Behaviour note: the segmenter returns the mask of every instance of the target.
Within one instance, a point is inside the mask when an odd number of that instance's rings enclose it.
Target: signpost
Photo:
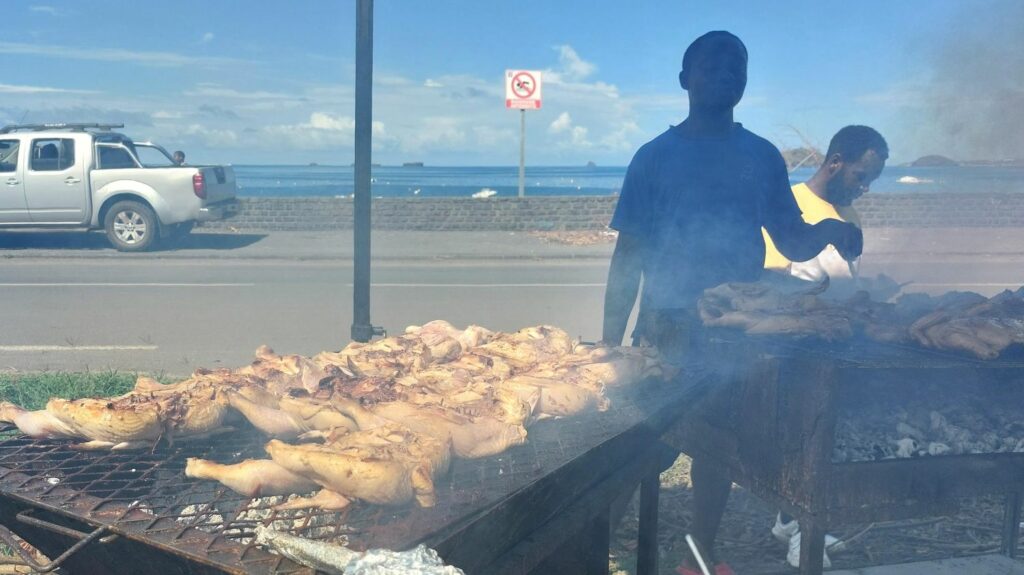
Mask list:
[[[506,108],[520,110],[520,155],[518,197],[525,197],[525,110],[530,109],[535,110],[541,108],[541,95],[542,75],[541,71],[521,70],[506,70],[505,77],[505,90]]]

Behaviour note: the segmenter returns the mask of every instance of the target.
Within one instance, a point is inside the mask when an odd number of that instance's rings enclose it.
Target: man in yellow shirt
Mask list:
[[[832,138],[823,164],[808,181],[792,186],[792,191],[805,221],[810,225],[831,218],[851,223],[861,228],[861,221],[851,202],[869,191],[869,186],[881,173],[888,156],[888,144],[877,131],[869,127],[853,125],[844,127]],[[805,262],[791,262],[776,249],[767,231],[762,228],[766,246],[765,268],[805,280],[819,282],[827,278],[839,286],[840,292],[846,291],[841,284],[856,279],[860,257],[852,261],[845,261],[833,245],[828,245],[814,258]],[[793,518],[780,512],[772,531],[775,537],[789,546],[787,560],[793,567],[799,567],[800,547],[799,523]],[[826,550],[838,551],[843,543],[827,535]],[[825,568],[831,563],[826,552]],[[861,286],[849,286],[855,289]]]
[[[853,125],[843,128],[833,136],[823,164],[809,180],[791,187],[805,222],[815,224],[825,219],[837,219],[861,227],[860,219],[851,202],[869,191],[870,184],[881,174],[888,156],[888,144],[877,131],[869,127]],[[860,260],[845,261],[833,245],[828,245],[818,256],[805,262],[791,262],[777,250],[767,231],[762,229],[766,245],[765,268],[810,281],[854,279]]]

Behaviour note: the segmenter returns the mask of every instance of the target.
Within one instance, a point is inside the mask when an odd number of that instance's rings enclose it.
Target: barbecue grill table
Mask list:
[[[991,453],[843,462],[832,461],[838,410],[875,382],[909,396],[920,386],[948,383],[950,392],[967,387],[992,402],[1024,386],[1024,361],[1009,359],[984,361],[914,348],[857,341],[831,344],[782,338],[746,337],[734,333],[711,331],[700,357],[717,359],[709,389],[684,412],[662,439],[687,454],[714,462],[739,484],[798,518],[802,527],[801,574],[821,574],[826,527],[844,521],[866,522],[901,519],[948,512],[960,497],[993,494],[1006,494],[1002,552],[1012,557],[1016,553],[1021,513],[1021,494],[1024,489],[1024,453]]]
[[[653,573],[656,566],[656,544],[651,526],[656,523],[658,469],[653,445],[684,406],[701,375],[695,371],[672,382],[649,381],[608,391],[612,407],[606,412],[538,422],[529,428],[528,442],[489,458],[453,461],[450,476],[437,481],[437,506],[392,508],[360,504],[340,513],[317,510],[273,511],[277,499],[249,499],[212,482],[186,479],[183,472],[186,457],[202,457],[225,463],[263,457],[264,439],[250,430],[223,435],[208,441],[162,445],[149,452],[85,452],[72,450],[68,441],[37,440],[11,435],[0,441],[0,522],[53,559],[90,532],[94,538],[63,563],[73,573],[137,573],[143,564],[146,571],[169,573],[312,573],[307,569],[254,545],[251,538],[258,523],[308,538],[345,543],[353,549],[379,548],[406,549],[421,543],[438,550],[444,560],[472,574],[544,572],[554,554],[591,549],[570,566],[580,573],[607,573],[608,506],[617,494],[643,481],[641,538],[642,572]],[[585,546],[572,548],[572,541],[586,541]]]

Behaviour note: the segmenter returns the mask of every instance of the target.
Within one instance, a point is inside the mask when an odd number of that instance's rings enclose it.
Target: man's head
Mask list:
[[[851,125],[843,128],[832,137],[822,169],[826,176],[825,199],[834,205],[847,206],[860,196],[869,191],[869,186],[881,173],[889,154],[888,146],[884,138],[875,130],[867,126]]]
[[[185,155],[183,151],[178,150],[173,153],[172,158],[175,164],[183,164],[185,161]]]
[[[741,99],[746,86],[748,57],[746,47],[738,37],[726,31],[712,31],[701,36],[691,43],[684,54],[679,78],[680,86],[688,91],[691,109],[700,109],[714,111],[733,108]]]

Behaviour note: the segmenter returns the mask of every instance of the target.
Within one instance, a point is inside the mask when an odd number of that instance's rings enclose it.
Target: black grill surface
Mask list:
[[[230,464],[249,458],[266,458],[262,448],[267,440],[249,427],[204,441],[160,445],[151,451],[111,452],[85,452],[72,449],[69,441],[37,440],[10,434],[0,441],[0,495],[96,525],[108,525],[111,531],[198,563],[233,572],[260,573],[291,573],[307,571],[291,562],[265,551],[253,543],[254,529],[261,524],[304,537],[345,544],[354,549],[378,548],[405,549],[422,542],[442,546],[447,534],[486,517],[489,511],[516,494],[521,502],[532,487],[570,467],[570,463],[626,432],[660,433],[693,387],[678,382],[697,379],[690,376],[671,383],[649,381],[625,389],[609,390],[612,407],[606,412],[538,422],[529,428],[528,443],[492,457],[473,460],[454,459],[449,476],[437,482],[437,506],[427,509],[412,506],[393,508],[357,503],[340,513],[315,509],[279,511],[273,509],[283,498],[246,498],[212,481],[186,479],[184,473],[185,459],[193,456]],[[612,470],[595,468],[594,476]]]

